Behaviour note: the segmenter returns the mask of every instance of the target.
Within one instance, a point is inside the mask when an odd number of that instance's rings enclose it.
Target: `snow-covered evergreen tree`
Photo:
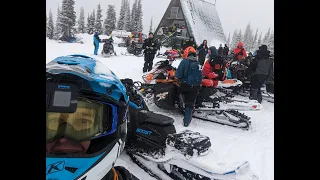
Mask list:
[[[61,13],[60,8],[58,5],[57,12],[57,16],[55,26],[54,39],[56,39],[56,40],[60,38],[62,35],[61,21],[60,23],[61,19]]]
[[[125,4],[126,0],[122,0],[121,3],[120,12],[118,21],[117,25],[117,29],[122,30],[124,29],[124,22],[126,10],[125,7],[126,9]]]
[[[104,22],[104,33],[108,35],[114,30],[116,29],[116,15],[115,6],[113,5],[108,5],[107,14],[106,18]]]
[[[102,26],[102,20],[103,22],[102,17],[102,10],[100,4],[100,2],[97,7],[97,13],[95,21],[95,32],[98,32],[100,35],[103,31]]]
[[[251,50],[253,51],[257,50],[257,40],[258,36],[257,38],[258,34],[258,28],[257,28],[254,36],[251,44]]]
[[[242,42],[242,38],[243,40],[242,35],[242,31],[240,30],[237,34],[235,41],[235,49],[240,41],[241,42]]]
[[[61,21],[60,19],[62,33],[67,36],[72,36],[73,34],[74,27],[76,22],[76,12],[74,11],[74,7],[75,1],[73,0],[62,0],[61,18]]]
[[[253,37],[252,32],[250,23],[250,21],[246,27],[245,32],[243,36],[243,41],[244,47],[247,51],[251,51],[251,47],[252,41],[253,38],[252,39],[252,35]]]
[[[272,31],[270,35],[268,43],[266,44],[270,52],[273,53],[274,51],[274,31]]]
[[[270,32],[270,28],[269,28],[267,33],[265,35],[262,41],[262,44],[267,44],[269,40]]]
[[[79,33],[83,33],[87,32],[85,30],[85,22],[84,9],[85,8],[81,7],[80,12],[80,14],[78,22],[78,31]]]
[[[141,0],[138,0],[136,15],[138,20],[137,21],[137,30],[138,32],[142,32],[143,31],[142,16],[143,18],[142,5]]]
[[[88,34],[93,34],[95,30],[95,26],[94,28],[95,22],[95,10],[93,10],[93,11],[90,15],[88,21],[88,25],[87,30]]]
[[[230,47],[230,31],[228,37],[227,42],[227,46]]]
[[[137,31],[137,21],[138,19],[136,14],[137,8],[137,0],[135,0],[132,6],[131,13],[131,29],[130,31],[132,32]]]
[[[262,42],[261,37],[262,39],[262,33],[261,31],[257,44],[257,50],[260,45],[261,47]]]
[[[230,46],[231,49],[234,49],[237,45],[237,41],[236,43],[237,36],[238,34],[237,29],[235,29],[233,34],[232,39]]]
[[[49,17],[47,29],[47,36],[49,39],[53,39],[54,37],[54,26],[52,14],[50,9],[49,13]]]
[[[130,8],[129,0],[125,0],[125,11],[124,24],[124,28],[125,30],[130,32],[131,30],[131,23],[132,25],[131,21],[131,17]]]
[[[47,33],[48,27],[48,17],[46,13],[46,37],[47,35],[48,31]]]
[[[153,25],[152,18],[151,16],[150,29],[149,27],[149,32],[153,32],[153,28],[151,27],[153,27],[152,23]]]

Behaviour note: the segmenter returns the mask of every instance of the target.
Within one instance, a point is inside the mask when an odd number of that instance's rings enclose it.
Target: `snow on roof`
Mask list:
[[[207,40],[208,44],[212,42],[221,42],[221,44],[226,44],[226,38],[223,31],[222,27],[215,5],[212,3],[200,0],[180,0],[181,6],[187,23],[188,29],[192,32],[190,32],[194,37],[197,44],[201,44],[205,38]]]

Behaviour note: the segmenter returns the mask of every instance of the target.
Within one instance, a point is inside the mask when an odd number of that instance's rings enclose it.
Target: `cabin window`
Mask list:
[[[170,18],[175,18],[175,20],[178,16],[178,13],[179,7],[172,7],[171,9],[171,13]]]

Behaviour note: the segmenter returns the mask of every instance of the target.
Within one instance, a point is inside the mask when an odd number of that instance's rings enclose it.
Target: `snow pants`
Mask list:
[[[154,53],[145,53],[144,60],[145,61],[143,69],[143,73],[147,72],[151,70],[153,65],[153,62],[155,55]]]
[[[99,44],[94,44],[94,55],[98,55]]]
[[[260,103],[262,102],[262,98],[261,89],[262,85],[264,84],[268,77],[267,75],[261,75],[257,74],[252,76],[250,82],[251,82],[250,99],[256,100]]]

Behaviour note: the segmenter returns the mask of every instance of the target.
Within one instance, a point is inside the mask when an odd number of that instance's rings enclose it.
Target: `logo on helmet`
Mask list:
[[[47,166],[46,170],[46,174],[49,174],[62,171],[64,169],[65,161],[60,161],[55,163],[54,163]]]

